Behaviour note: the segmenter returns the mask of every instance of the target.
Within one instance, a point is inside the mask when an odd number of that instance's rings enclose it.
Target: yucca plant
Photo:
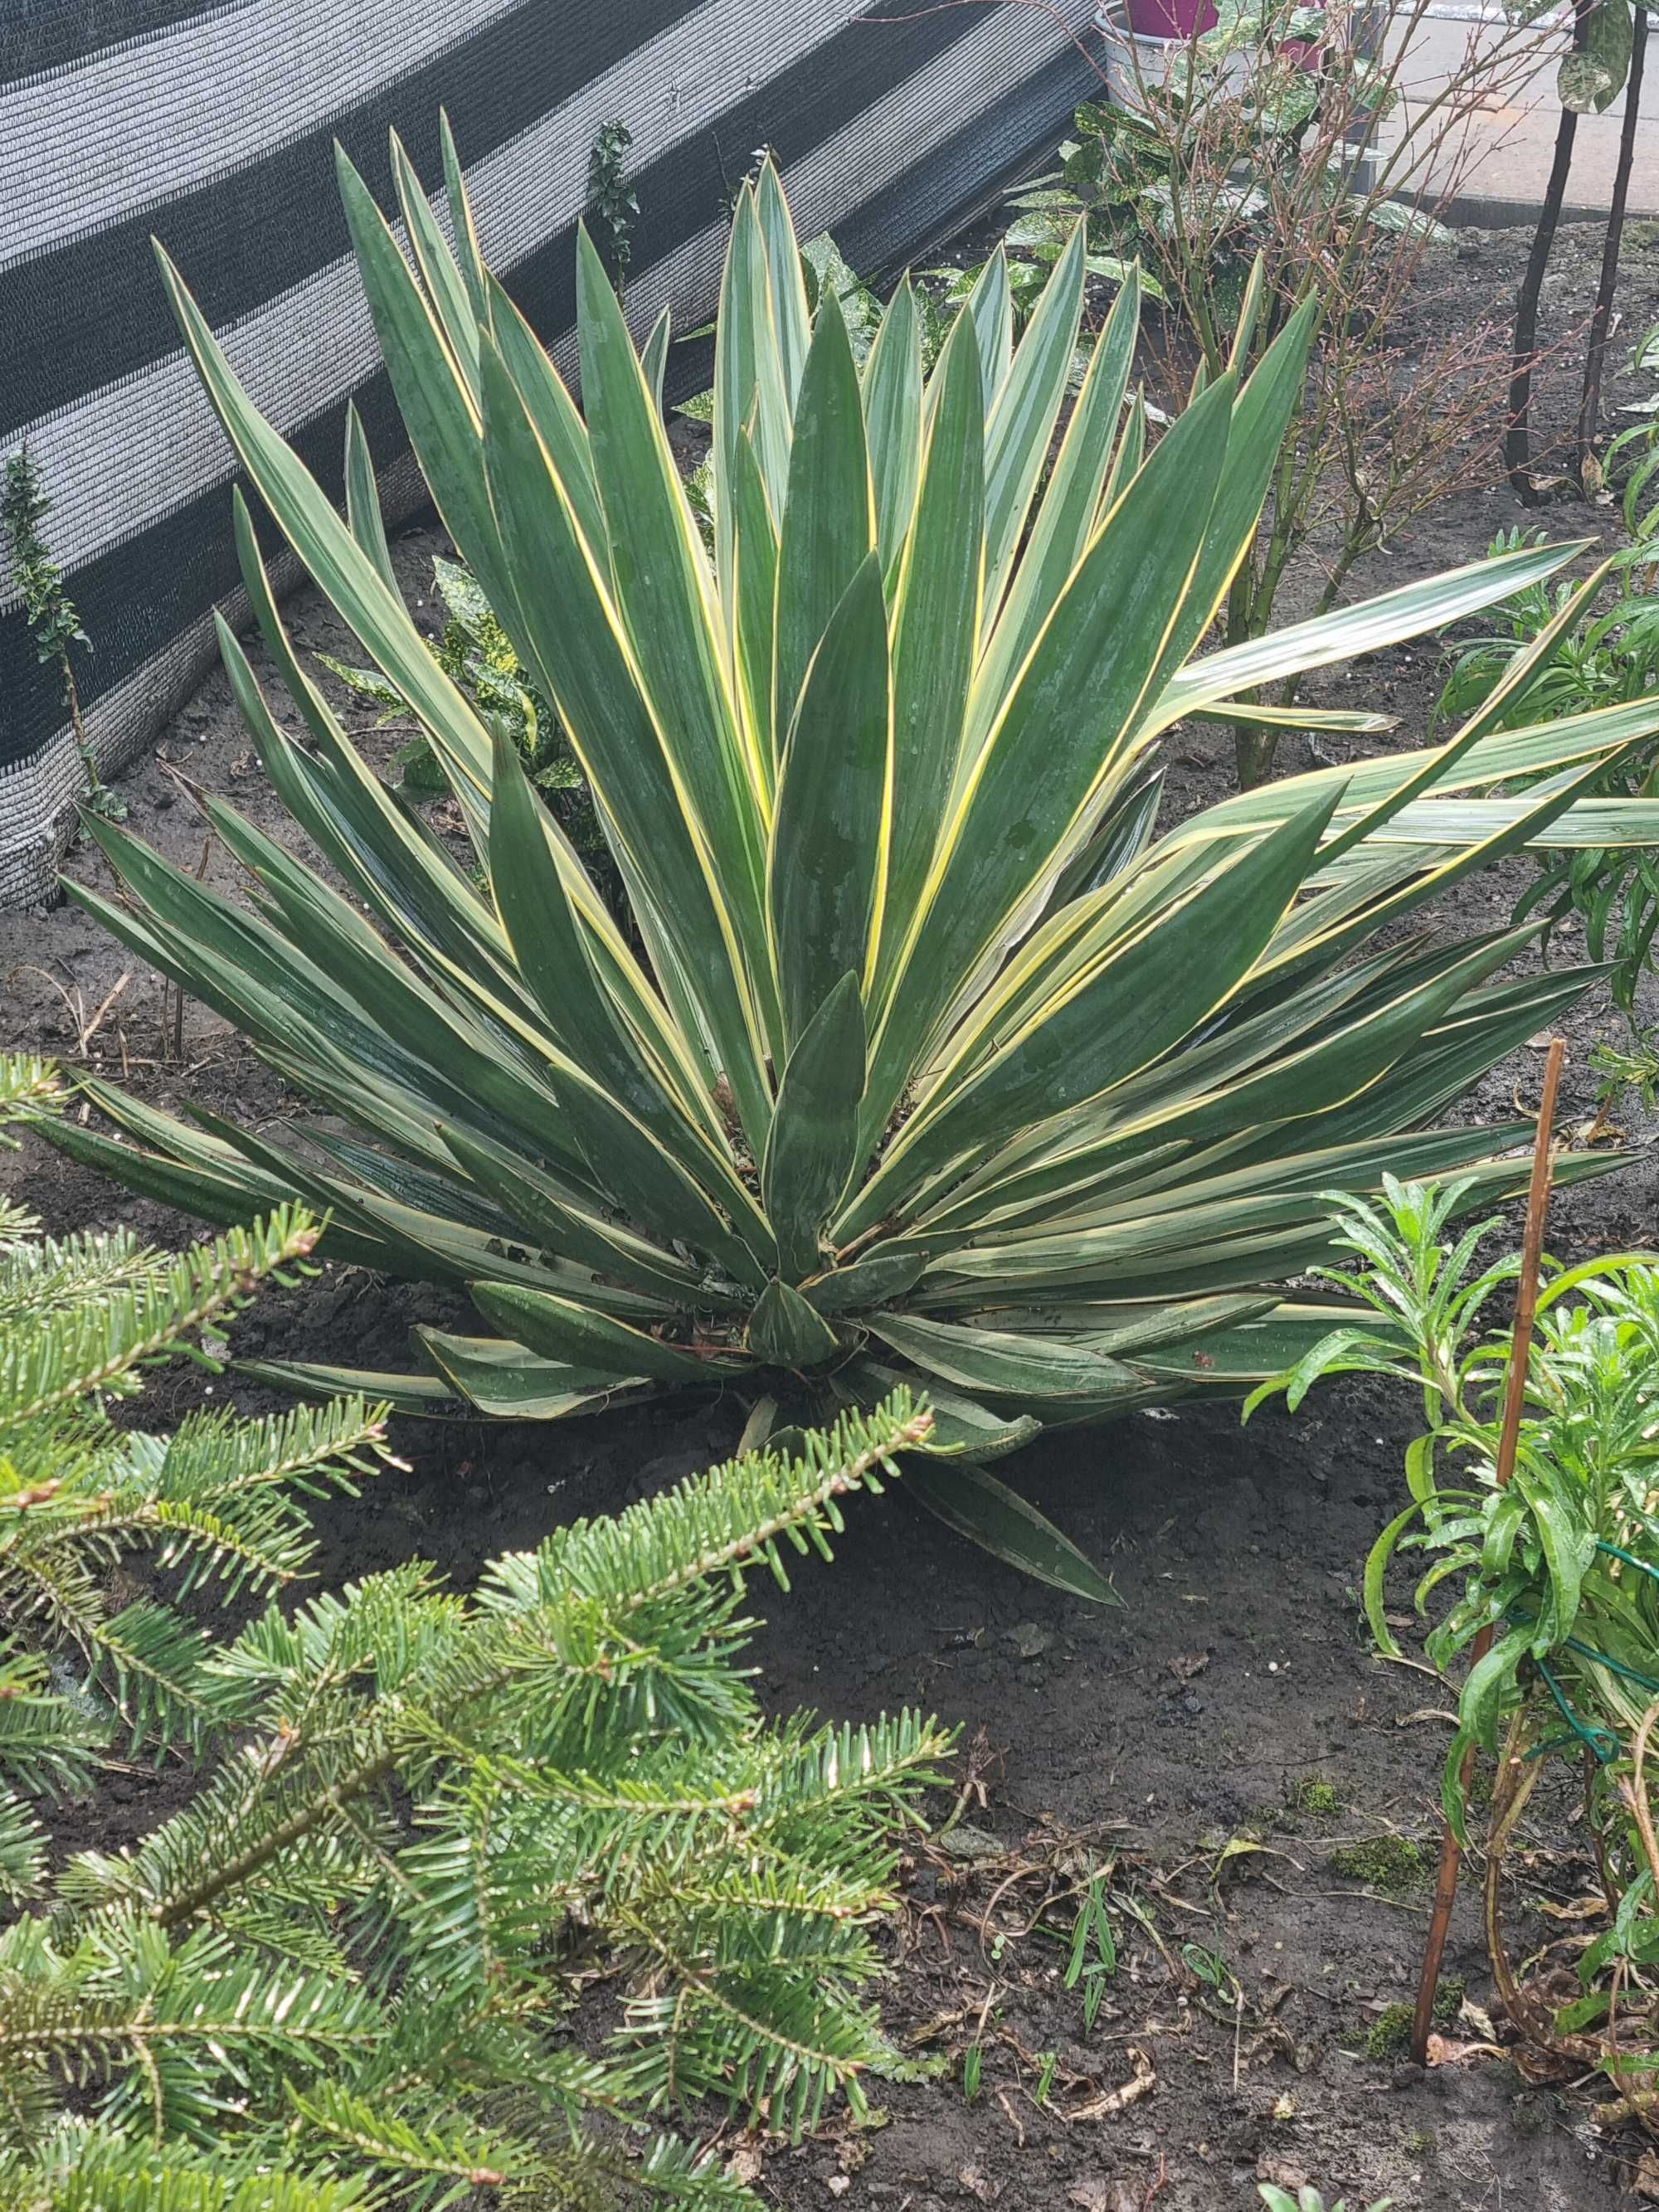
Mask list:
[[[362,473],[343,522],[243,391],[173,264],[161,268],[186,343],[254,489],[372,660],[420,718],[465,821],[477,871],[464,866],[368,772],[294,652],[240,496],[235,523],[249,593],[305,730],[284,735],[222,623],[225,665],[270,780],[345,890],[215,799],[212,820],[256,885],[252,907],[221,897],[108,824],[93,825],[125,895],[68,889],[130,946],[229,1018],[327,1119],[253,1132],[198,1109],[188,1124],[91,1085],[130,1146],[66,1126],[58,1141],[195,1212],[234,1220],[294,1194],[329,1210],[338,1256],[467,1288],[491,1335],[419,1329],[424,1377],[298,1379],[503,1416],[560,1418],[668,1386],[771,1392],[787,1372],[858,1404],[925,1377],[942,1452],[917,1485],[958,1519],[1008,1503],[979,1465],[1037,1430],[1276,1372],[1328,1324],[1270,1287],[1330,1249],[1330,1188],[1458,1171],[1478,1204],[1511,1188],[1519,1126],[1435,1127],[1436,1113],[1594,980],[1591,968],[1500,981],[1527,930],[1443,945],[1401,926],[1468,872],[1527,844],[1659,838],[1659,807],[1573,802],[1659,715],[1655,702],[1499,733],[1503,705],[1574,618],[1570,609],[1449,743],[1297,777],[1158,829],[1158,737],[1183,715],[1282,720],[1240,695],[1467,616],[1554,569],[1572,550],[1528,549],[1194,660],[1247,546],[1303,382],[1308,319],[1294,318],[1247,381],[1217,376],[1146,453],[1142,410],[1127,406],[1138,288],[1124,285],[1048,465],[1079,324],[1085,260],[1080,230],[1060,257],[1017,349],[995,260],[924,379],[914,293],[900,283],[860,374],[832,289],[811,310],[783,191],[769,164],[738,198],[720,294],[707,555],[659,419],[665,318],[639,355],[597,253],[577,246],[582,415],[477,246],[452,147],[447,158],[456,255],[394,143],[407,255],[349,162],[339,168],[347,214],[392,384],[444,524],[579,758],[632,908],[618,927],[502,736],[494,739],[429,654],[396,592]],[[1378,716],[1296,708],[1292,720],[1364,732]],[[1504,780],[1548,768],[1549,784],[1512,800]]]

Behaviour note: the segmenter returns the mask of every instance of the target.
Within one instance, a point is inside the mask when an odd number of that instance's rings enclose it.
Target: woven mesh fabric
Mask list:
[[[437,111],[447,107],[477,208],[483,249],[568,374],[574,370],[574,240],[595,133],[615,117],[634,133],[629,174],[640,198],[629,304],[641,329],[668,303],[682,330],[708,319],[717,289],[729,192],[763,143],[777,150],[803,236],[830,227],[858,266],[887,265],[931,235],[1043,139],[1097,81],[1081,47],[1091,0],[917,9],[896,0],[633,0],[605,9],[557,0],[0,0],[0,453],[28,442],[52,502],[45,532],[93,644],[77,665],[87,731],[104,774],[116,771],[191,694],[212,653],[211,608],[243,618],[229,526],[232,455],[178,343],[148,247],[153,232],[173,255],[260,405],[337,496],[347,400],[363,416],[392,523],[422,505],[348,246],[332,163],[337,137],[388,205],[387,131],[395,127],[423,177],[438,176]],[[0,907],[47,896],[81,775],[56,670],[40,665],[0,553]]]

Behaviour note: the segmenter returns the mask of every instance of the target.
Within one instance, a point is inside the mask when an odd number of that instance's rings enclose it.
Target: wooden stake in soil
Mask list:
[[[1539,1110],[1495,1478],[1498,1488],[1507,1487],[1513,1473],[1529,1360],[1542,1243],[1550,1192],[1553,1121],[1565,1044],[1558,1036],[1550,1042]],[[1461,1863],[1461,1850],[1448,1823],[1443,1825],[1434,1902],[1415,2004],[1410,2051],[1414,2063],[1425,2065],[1435,2001]],[[1471,1650],[1472,1663],[1486,1655],[1493,1637],[1490,1626],[1480,1632]],[[1462,1781],[1467,1790],[1474,1759],[1473,1747],[1463,1759]]]

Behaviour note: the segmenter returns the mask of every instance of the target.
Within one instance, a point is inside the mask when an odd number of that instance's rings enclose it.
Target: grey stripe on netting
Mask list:
[[[234,457],[182,349],[144,370],[9,433],[9,441],[29,442],[52,490],[53,553],[67,571],[138,532],[210,483],[229,477]],[[717,38],[726,50],[752,16],[752,0],[709,0],[691,16],[594,79],[573,100],[468,172],[484,253],[501,270],[573,221],[586,204],[588,155],[600,124],[636,100],[641,82],[681,82]],[[354,259],[343,256],[216,335],[262,412],[286,435],[363,382],[379,365],[379,351]],[[701,80],[701,95],[642,112],[629,162],[636,169],[713,120],[731,80],[711,71]],[[778,0],[760,54],[772,74],[810,52],[832,27],[820,0]],[[453,234],[442,191],[429,201],[446,234]],[[141,476],[125,475],[122,461],[137,453],[145,456]],[[15,598],[0,565],[0,612]]]
[[[431,0],[414,13],[400,0],[248,0],[228,37],[217,18],[189,20],[141,44],[95,54],[53,83],[54,128],[39,128],[45,88],[38,83],[0,91],[0,143],[8,148],[4,190],[0,194],[0,268],[165,202],[313,131],[518,5],[518,0]]]
[[[23,429],[52,493],[52,550],[66,573],[146,528],[233,471],[232,450],[182,351],[126,382],[108,387]],[[1011,65],[1036,70],[1068,43],[1063,25],[1005,7],[787,171],[786,185],[804,238],[887,185],[1006,89]],[[287,436],[374,374],[380,354],[354,261],[340,259],[220,335],[230,359],[262,412]],[[570,222],[584,201],[587,144],[638,56],[544,123],[468,173],[485,255],[503,271]],[[630,279],[629,308],[641,330],[668,304],[684,325],[706,318],[717,290],[726,227],[719,214],[696,237]],[[704,125],[708,118],[688,110],[635,145],[641,165]],[[780,0],[774,30],[809,45],[818,0]],[[750,0],[714,0],[698,15],[734,21],[749,12]],[[551,347],[562,373],[574,376],[574,343],[568,335]],[[0,612],[15,601],[9,580],[0,574]],[[1068,0],[1074,15],[1086,17],[1086,0]],[[534,228],[526,224],[526,205],[541,211]]]
[[[183,21],[224,17],[253,3],[252,0],[5,0],[0,16],[0,86],[32,82],[40,85],[50,77],[60,77],[90,58],[118,51],[129,51]]]

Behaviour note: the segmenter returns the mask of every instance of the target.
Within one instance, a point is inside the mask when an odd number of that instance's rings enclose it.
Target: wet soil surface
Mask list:
[[[917,1703],[961,1726],[956,1827],[909,1862],[884,2010],[896,2039],[944,2069],[932,2084],[871,2086],[880,2125],[836,2124],[799,2150],[767,2149],[759,2186],[781,2206],[937,2212],[973,2203],[1114,2212],[1239,2212],[1262,2179],[1346,2194],[1351,2212],[1386,2192],[1406,2212],[1570,2212],[1629,2202],[1643,2144],[1596,2124],[1592,2089],[1528,2081],[1513,2049],[1493,2051],[1473,1877],[1459,1898],[1444,2038],[1468,2053],[1424,2075],[1370,2042],[1386,2008],[1410,1996],[1425,1920],[1449,1697],[1426,1671],[1371,1656],[1355,1595],[1365,1551],[1397,1504],[1413,1407],[1368,1383],[1324,1394],[1297,1417],[1190,1406],[1037,1443],[1008,1472],[1112,1574],[1121,1605],[1092,1611],[1012,1575],[927,1520],[897,1486],[856,1512],[835,1568],[804,1570],[791,1595],[769,1591],[757,1652],[769,1701],[853,1717]],[[532,1541],[557,1518],[617,1506],[732,1449],[742,1408],[705,1402],[546,1430],[400,1424],[397,1443],[414,1468],[319,1514],[325,1581],[428,1555],[465,1584],[490,1554]],[[179,1054],[158,981],[72,905],[0,920],[0,1036],[91,1067],[162,1103],[189,1097],[259,1125],[295,1103],[216,1017],[186,1006]],[[221,793],[275,835],[293,840],[216,675],[120,787],[136,833],[228,890],[235,865],[204,837],[191,787]],[[443,1294],[331,1267],[310,1291],[270,1296],[237,1328],[238,1352],[401,1367],[411,1320],[444,1318]],[[1607,514],[1576,504],[1525,516],[1495,468],[1357,580],[1368,591],[1480,556],[1497,529],[1541,519],[1558,536],[1606,536]],[[189,1225],[33,1143],[0,1159],[0,1185],[27,1198],[55,1231],[122,1222],[175,1243]],[[1654,1240],[1656,1181],[1647,1117],[1631,1111],[1629,1167],[1557,1201],[1551,1243],[1571,1256]],[[1511,1908],[1517,1955],[1555,1937],[1589,1876],[1545,1808],[1534,1824],[1558,1848],[1524,1861]],[[1426,641],[1376,656],[1351,672],[1346,696],[1399,715],[1399,743],[1420,743],[1446,662]],[[1512,297],[1524,236],[1465,237],[1425,306],[1425,319]],[[1104,1868],[1117,1956],[1091,2028],[1065,1975],[1079,1881]],[[117,1846],[167,1811],[185,1778],[118,1771],[64,1840]],[[1564,232],[1544,306],[1558,334],[1588,314],[1601,234]],[[1222,732],[1176,732],[1170,803],[1185,809],[1227,787]],[[1494,1117],[1534,1103],[1542,1054],[1531,1050],[1495,1073],[1466,1110]],[[1570,1017],[1569,1113],[1589,1115],[1589,1047],[1616,1018],[1594,1000]],[[1620,302],[1627,336],[1659,314],[1659,249],[1631,250]],[[399,540],[399,573],[435,629],[430,562],[445,541],[432,526]],[[333,617],[308,592],[289,609],[301,653],[353,653]],[[1547,439],[1571,422],[1577,381],[1570,352],[1542,374],[1537,417]],[[1468,887],[1446,920],[1467,931],[1504,919],[1521,878]],[[197,1370],[160,1376],[145,1418],[171,1418],[206,1387]],[[384,767],[404,735],[356,702],[347,710],[369,758]],[[83,842],[69,871],[107,884],[95,851]],[[213,1386],[253,1407],[274,1401],[232,1377]],[[963,2056],[977,2047],[978,2093],[963,2095]]]

